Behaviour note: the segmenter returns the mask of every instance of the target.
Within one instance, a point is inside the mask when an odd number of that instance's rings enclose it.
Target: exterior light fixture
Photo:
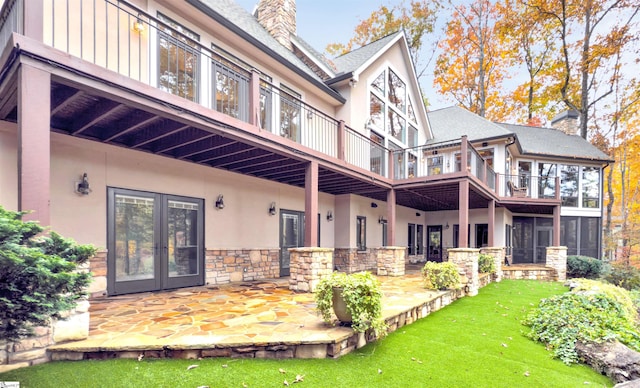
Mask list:
[[[447,231],[450,227],[448,222],[447,220],[445,227],[446,230],[447,228]]]
[[[330,209],[327,213],[326,219],[330,222],[333,221],[333,214],[331,210]]]
[[[416,217],[420,217],[421,215],[421,213],[417,212],[415,213]]]
[[[269,209],[268,211],[270,216],[276,215],[276,206],[275,202],[272,202],[270,205]]]
[[[382,217],[384,216],[379,216],[378,223],[381,224],[386,224],[387,222],[388,221],[384,218]]]
[[[76,183],[75,188],[76,193],[80,195],[87,195],[92,191],[89,185],[87,173],[84,173],[80,181]]]
[[[215,202],[215,205],[216,209],[222,210],[224,208],[225,204],[224,203],[223,196],[224,195],[220,194]]]
[[[140,14],[139,13],[136,19],[133,24],[132,30],[138,33],[143,33],[145,29],[145,25]]]
[[[377,203],[373,202],[371,202],[371,208],[376,208],[378,207]]]

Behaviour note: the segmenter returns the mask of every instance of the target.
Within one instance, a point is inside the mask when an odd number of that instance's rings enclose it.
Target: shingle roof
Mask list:
[[[324,66],[332,72],[329,76],[333,76],[336,70],[335,65],[327,58],[320,52],[318,51],[307,42],[299,36],[296,36],[291,39],[293,44],[297,45],[305,50],[309,54],[313,57],[312,59],[323,66]]]
[[[452,106],[427,113],[430,125],[434,138],[428,141],[428,144],[433,143],[459,140],[463,135],[467,135],[469,141],[473,141],[503,137],[507,137],[512,134],[503,127],[492,122],[465,109],[457,106]]]
[[[334,59],[333,61],[338,71],[336,72],[338,75],[343,74],[350,73],[358,69],[371,58],[380,52],[381,49],[403,32],[398,31],[377,40],[357,49],[353,50]]]
[[[568,135],[557,129],[508,124],[499,124],[516,135],[519,143],[520,149],[523,154],[560,157],[599,161],[611,161],[610,157],[581,137],[576,135]]]
[[[256,18],[233,0],[187,0],[193,5],[206,12],[207,10],[211,11],[206,13],[222,24],[230,28],[236,33],[246,39],[254,39],[257,43],[286,61],[289,65],[299,73],[305,76],[337,99],[344,101],[344,98],[332,89],[327,86],[322,80],[293,53],[283,46],[260,25]]]

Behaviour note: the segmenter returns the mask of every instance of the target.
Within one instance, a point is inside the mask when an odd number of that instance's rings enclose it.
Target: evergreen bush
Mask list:
[[[495,258],[493,256],[486,254],[480,254],[478,257],[478,269],[479,273],[485,273],[492,274],[496,272]]]
[[[44,229],[35,222],[22,222],[22,216],[26,213],[9,211],[0,206],[0,338],[14,342],[33,335],[33,327],[48,325],[51,319],[61,319],[61,312],[74,308],[78,300],[86,296],[86,288],[90,282],[91,274],[85,271],[78,271],[78,266],[88,261],[95,253],[95,248],[88,245],[80,245],[53,232],[49,236],[39,235]]]
[[[577,256],[573,255],[567,257],[567,276],[573,278],[584,278],[595,279],[599,278],[603,269],[603,262],[598,259],[586,256]]]
[[[458,272],[458,268],[453,262],[443,262],[439,263],[437,262],[427,261],[422,270],[422,275],[425,282],[425,287],[429,289],[442,290],[453,288],[459,288],[460,284],[460,276]]]

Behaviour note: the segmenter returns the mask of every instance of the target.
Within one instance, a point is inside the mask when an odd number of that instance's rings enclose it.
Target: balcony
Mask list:
[[[376,181],[399,182],[424,178],[436,180],[448,177],[473,176],[486,193],[514,196],[506,190],[506,180],[500,188],[496,173],[464,136],[459,142],[439,143],[405,149],[389,149],[374,138],[355,130],[328,114],[308,104],[295,92],[279,86],[257,69],[218,47],[208,47],[198,42],[198,35],[161,14],[154,16],[126,1],[104,0],[44,0],[41,15],[42,43],[57,50],[72,67],[85,62],[106,70],[116,79],[123,77],[161,93],[157,99],[175,111],[195,111],[206,121],[215,116],[215,125],[231,130],[245,131],[270,141],[275,138],[295,154],[316,154],[336,165],[347,165],[368,179],[338,181],[335,171],[320,170],[320,190],[335,194],[358,193],[382,200],[386,200],[385,187],[371,187]],[[58,132],[171,157],[300,186],[304,183],[304,162],[263,148],[264,143],[247,143],[226,133],[211,133],[201,127],[186,125],[172,117],[157,117],[146,111],[129,107],[122,103],[55,81],[52,85],[52,127]],[[12,38],[11,32],[24,33],[23,16],[29,0],[7,0],[0,12],[0,47],[5,47]],[[69,127],[71,122],[88,112],[92,114]],[[413,204],[419,208],[428,209],[424,204]],[[184,101],[170,105],[168,101]]]

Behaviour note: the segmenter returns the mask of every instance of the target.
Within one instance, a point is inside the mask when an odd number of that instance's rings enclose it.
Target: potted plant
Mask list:
[[[382,295],[379,281],[368,271],[350,274],[335,272],[320,281],[314,293],[317,309],[326,323],[332,323],[332,311],[339,309],[335,313],[339,320],[344,323],[350,323],[355,332],[364,332],[369,329],[373,329],[377,337],[385,335],[387,326],[382,317],[382,307],[381,303]]]

